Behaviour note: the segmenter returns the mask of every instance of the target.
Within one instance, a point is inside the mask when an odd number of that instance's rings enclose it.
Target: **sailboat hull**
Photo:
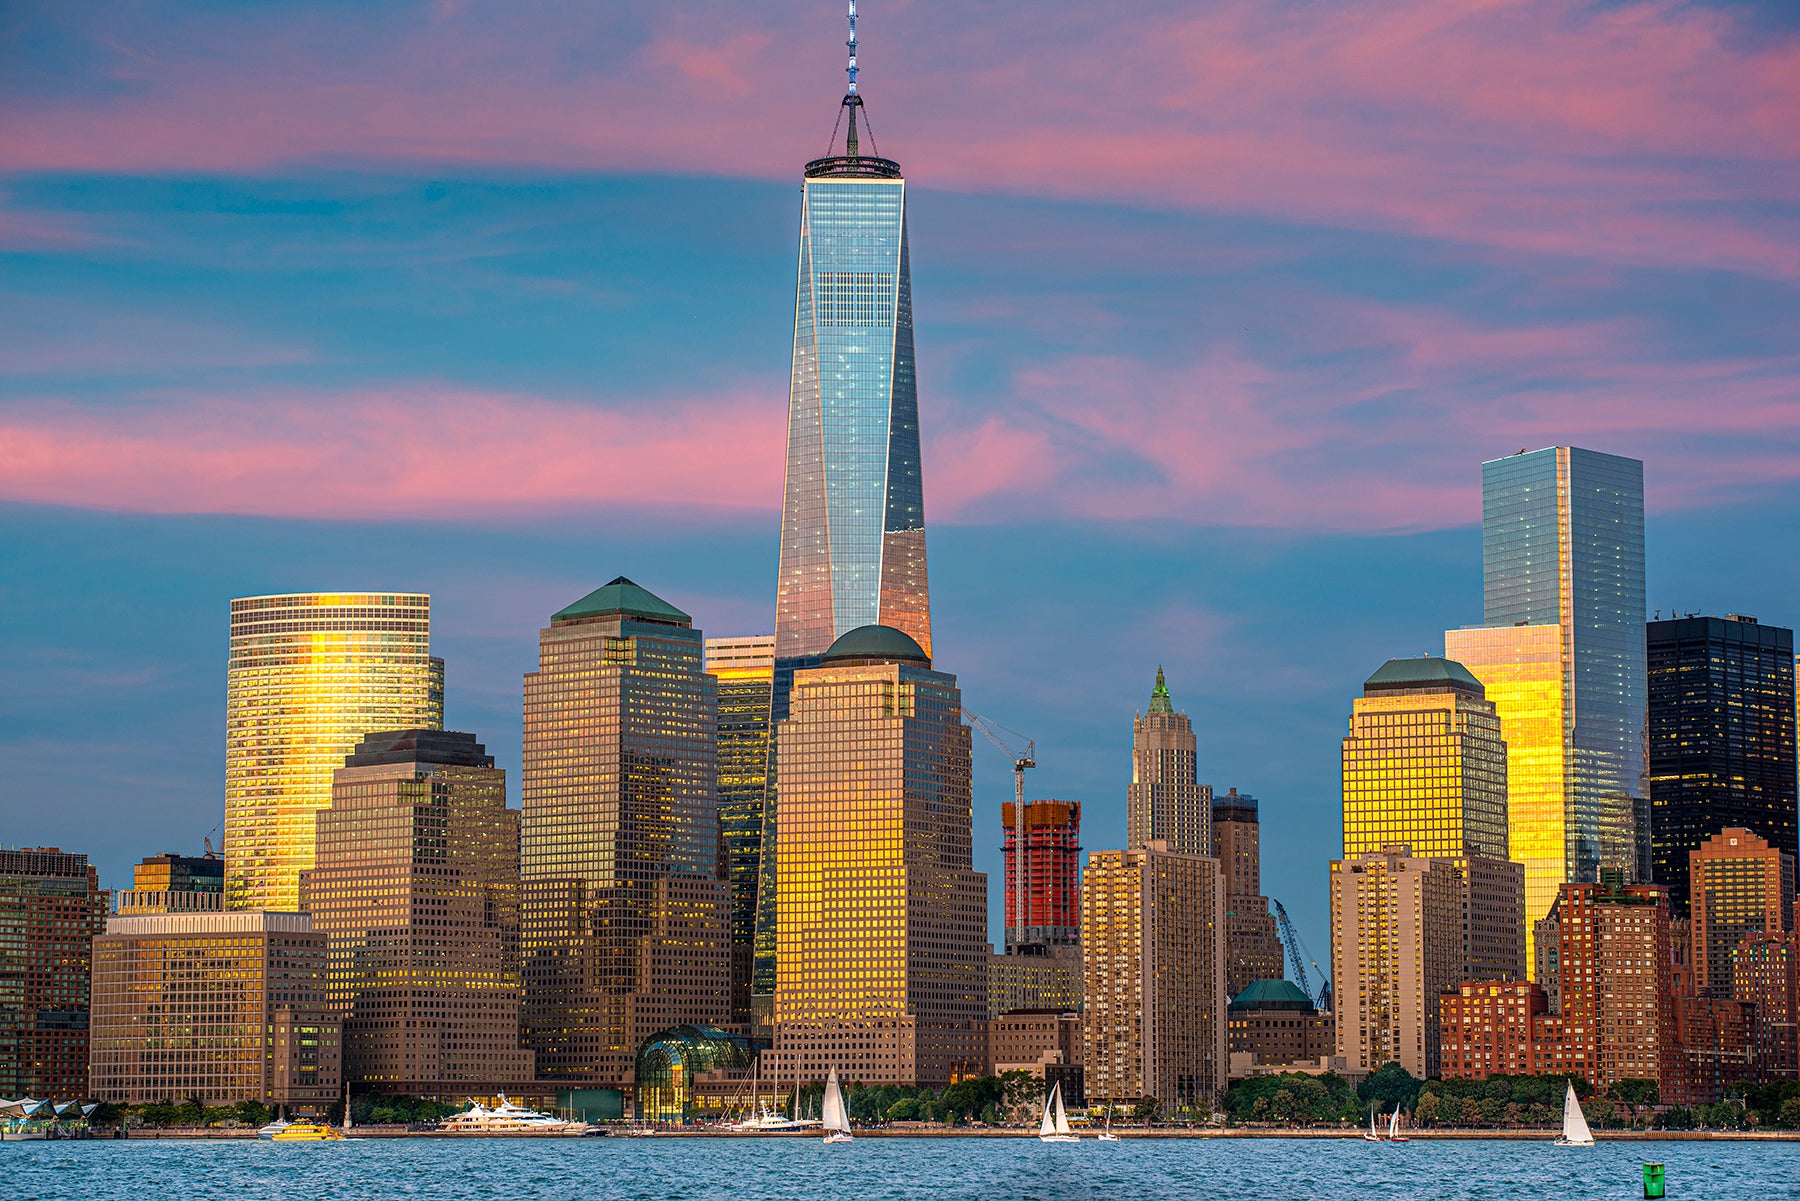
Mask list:
[[[855,1141],[853,1136],[847,1132],[835,1131],[824,1136],[823,1142],[828,1145],[837,1144],[846,1144]]]
[[[1047,1143],[1075,1143],[1080,1141],[1079,1137],[1072,1134],[1048,1134],[1039,1136],[1040,1141]]]

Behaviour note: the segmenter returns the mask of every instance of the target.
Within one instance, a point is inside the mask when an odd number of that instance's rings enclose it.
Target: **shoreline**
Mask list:
[[[1127,1140],[1220,1139],[1361,1140],[1363,1132],[1356,1128],[1337,1129],[1217,1128],[1187,1129],[1119,1128],[1115,1131]],[[1672,1142],[1695,1141],[1750,1142],[1800,1142],[1800,1131],[1667,1131],[1594,1130],[1597,1142]],[[857,1130],[856,1139],[919,1138],[1035,1139],[1035,1132],[1025,1129],[922,1128]],[[1500,1130],[1407,1130],[1409,1141],[1480,1141],[1551,1142],[1556,1130],[1529,1128]],[[474,1135],[384,1127],[356,1127],[350,1137],[364,1139],[543,1139],[580,1142],[580,1138],[567,1135],[505,1134]],[[129,1139],[256,1140],[255,1129],[135,1128],[129,1132]],[[664,1128],[644,1137],[694,1139],[818,1138],[817,1131],[759,1133],[705,1129]],[[116,1141],[111,1134],[96,1132],[94,1139],[50,1141]],[[604,1137],[611,1139],[632,1137],[623,1130],[608,1130]],[[1077,1131],[1084,1141],[1095,1138],[1098,1129]]]

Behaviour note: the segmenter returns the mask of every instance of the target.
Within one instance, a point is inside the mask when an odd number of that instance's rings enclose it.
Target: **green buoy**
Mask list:
[[[1643,1183],[1644,1197],[1650,1201],[1656,1201],[1665,1197],[1665,1171],[1663,1163],[1643,1163]]]

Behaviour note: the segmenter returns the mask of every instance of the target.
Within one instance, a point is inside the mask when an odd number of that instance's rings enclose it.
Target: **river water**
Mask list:
[[[862,1201],[917,1198],[1040,1201],[1154,1201],[1199,1198],[1335,1201],[1340,1198],[1419,1199],[1640,1199],[1643,1161],[1666,1164],[1668,1201],[1800,1197],[1800,1142],[1604,1142],[1591,1149],[1557,1149],[1545,1141],[1421,1141],[1391,1146],[1350,1140],[1148,1139],[1049,1145],[1031,1139],[865,1138],[847,1146],[825,1147],[813,1138],[725,1139],[662,1137],[641,1139],[531,1140],[374,1139],[322,1144],[159,1140],[0,1143],[0,1180],[8,1198],[35,1201],[129,1198],[135,1201],[288,1201],[501,1198],[517,1201],[843,1199]]]

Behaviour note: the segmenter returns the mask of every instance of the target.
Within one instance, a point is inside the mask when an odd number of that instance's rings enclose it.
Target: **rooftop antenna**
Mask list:
[[[857,36],[856,31],[857,15],[856,0],[848,0],[848,20],[851,33],[846,44],[848,48],[848,63],[847,67],[848,89],[842,103],[849,111],[849,119],[845,150],[847,157],[854,158],[859,156],[859,146],[857,124],[857,110],[864,103],[857,92]]]

